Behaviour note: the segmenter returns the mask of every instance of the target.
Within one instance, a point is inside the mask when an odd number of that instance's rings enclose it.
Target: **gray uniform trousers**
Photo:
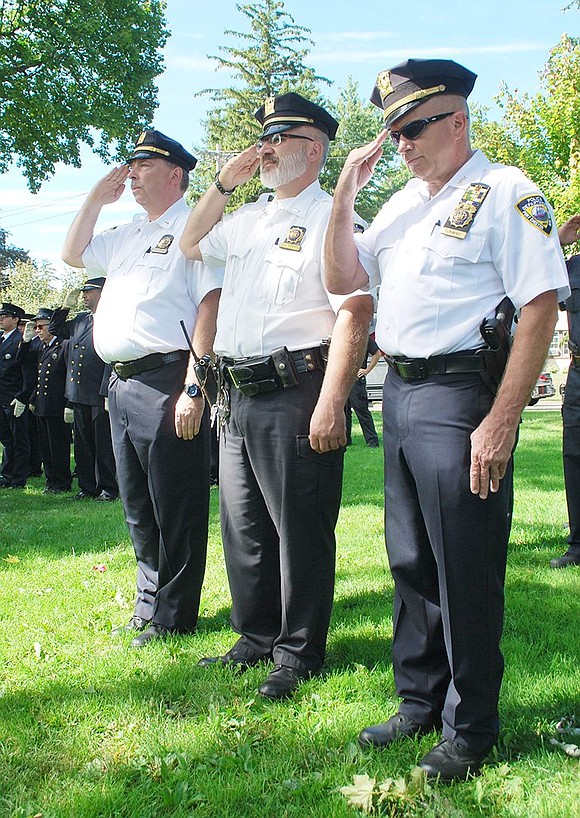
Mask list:
[[[220,450],[220,507],[225,557],[232,598],[231,624],[234,630],[242,635],[235,648],[247,657],[272,657],[275,663],[291,666],[303,672],[316,672],[324,661],[326,641],[333,601],[335,562],[335,541],[334,530],[340,506],[344,449],[318,454],[311,449],[308,439],[310,418],[318,399],[323,373],[316,371],[299,375],[299,386],[245,398],[235,387],[231,388],[231,417],[222,432]]]
[[[138,564],[135,615],[179,631],[193,631],[196,627],[206,559],[209,505],[209,425],[206,411],[200,432],[193,440],[184,440],[177,437],[174,427],[174,407],[183,387],[186,365],[185,359],[122,381],[113,374],[109,388],[109,411],[120,495]]]
[[[504,661],[499,646],[503,622],[505,570],[513,500],[513,471],[511,462],[498,492],[483,500],[469,490],[470,435],[488,412],[494,399],[477,375],[434,376],[422,382],[406,383],[390,369],[384,385],[383,414],[385,461],[385,528],[388,557],[395,584],[392,655],[397,693],[403,699],[399,711],[424,725],[443,725],[443,736],[482,752],[493,744],[498,734],[498,700]]]

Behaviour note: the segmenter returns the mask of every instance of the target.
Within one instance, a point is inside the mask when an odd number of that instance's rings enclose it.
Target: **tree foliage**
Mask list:
[[[336,140],[332,143],[327,165],[321,176],[321,183],[326,190],[333,191],[347,154],[352,148],[372,140],[382,126],[381,114],[375,107],[359,98],[357,85],[350,77],[335,104],[329,102],[318,88],[320,84],[331,85],[329,80],[317,74],[305,61],[313,44],[307,28],[296,24],[292,16],[285,11],[283,0],[258,0],[252,3],[236,6],[249,22],[249,34],[226,29],[225,34],[237,38],[239,44],[221,46],[220,51],[226,56],[211,56],[219,68],[227,70],[236,82],[229,87],[217,89],[205,89],[198,93],[209,95],[215,106],[209,113],[205,125],[205,149],[197,152],[204,157],[193,176],[191,195],[194,200],[206,189],[216,171],[231,153],[246,147],[258,138],[261,130],[253,115],[267,96],[294,91],[322,105],[332,112],[340,124]],[[409,174],[393,159],[395,152],[390,143],[385,146],[385,154],[371,182],[359,195],[357,210],[362,217],[371,221],[385,198],[405,182]],[[263,189],[257,177],[234,193],[227,208],[234,209],[244,202],[254,200]]]
[[[292,16],[284,10],[283,0],[257,0],[253,3],[237,5],[237,9],[249,20],[250,32],[242,32],[226,29],[224,34],[237,38],[241,45],[223,45],[218,48],[224,56],[210,55],[220,69],[225,69],[234,80],[233,84],[224,88],[203,90],[198,93],[208,95],[215,105],[209,113],[205,125],[206,161],[200,165],[193,179],[193,190],[198,193],[204,190],[216,169],[231,153],[246,147],[258,138],[261,130],[253,115],[268,96],[294,91],[316,101],[322,101],[317,89],[317,82],[330,84],[329,80],[316,74],[313,68],[304,63],[313,42],[308,38],[309,30],[296,24]],[[229,207],[235,208],[244,201],[255,199],[262,189],[259,180],[255,178],[232,196]]]
[[[58,161],[80,167],[80,145],[87,144],[107,162],[112,150],[118,156],[125,154],[139,130],[150,122],[156,105],[156,87],[153,80],[162,70],[161,49],[168,35],[164,18],[164,0],[44,0],[0,0],[0,172],[5,172],[13,160],[20,166],[33,192],[51,175]]]
[[[559,223],[580,210],[580,39],[563,35],[559,43],[551,50],[546,64],[540,74],[540,91],[533,96],[503,86],[496,101],[504,113],[500,123],[488,122],[483,111],[477,111],[473,121],[474,143],[483,148],[490,159],[518,166],[537,183],[555,208]]]
[[[327,106],[340,124],[335,141],[331,145],[328,162],[321,176],[321,183],[326,190],[333,192],[347,155],[354,148],[365,144],[373,140],[382,128],[383,119],[380,111],[373,104],[362,101],[358,94],[358,84],[349,76],[345,89],[340,89],[337,102]],[[383,155],[370,181],[359,193],[356,204],[357,213],[370,223],[384,202],[410,178],[410,174],[402,165],[396,154],[395,146],[390,139],[384,143]]]
[[[27,252],[24,250],[8,243],[8,233],[0,227],[0,289],[8,284],[10,270],[14,268],[16,262],[25,262],[30,260]]]
[[[30,260],[16,262],[10,272],[8,286],[2,289],[0,300],[18,305],[28,313],[35,314],[39,307],[44,307],[53,309],[60,305],[66,292],[75,287],[81,287],[86,279],[86,272],[70,269],[60,278],[56,279],[54,270],[46,263],[38,266]]]

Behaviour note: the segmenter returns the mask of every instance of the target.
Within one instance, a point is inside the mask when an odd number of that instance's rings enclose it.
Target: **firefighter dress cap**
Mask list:
[[[255,112],[255,117],[263,127],[263,137],[282,132],[304,125],[308,125],[318,129],[327,134],[330,140],[334,139],[339,124],[325,109],[296,93],[291,92],[285,94],[268,97],[260,108]]]
[[[397,119],[435,95],[442,94],[457,94],[467,99],[473,88],[477,75],[466,68],[451,60],[425,59],[409,59],[379,74],[370,99],[372,103],[384,111],[384,127],[387,128]]]
[[[188,172],[194,169],[197,163],[197,159],[191,154],[178,142],[168,137],[159,131],[150,129],[141,133],[131,154],[127,160],[127,164],[136,159],[155,158],[162,158],[179,166]]]
[[[48,308],[41,307],[37,310],[37,314],[33,318],[34,321],[43,320],[51,321],[53,316],[53,310]]]
[[[25,311],[20,307],[10,303],[5,302],[0,305],[0,316],[10,316],[18,318],[23,319],[25,315]]]

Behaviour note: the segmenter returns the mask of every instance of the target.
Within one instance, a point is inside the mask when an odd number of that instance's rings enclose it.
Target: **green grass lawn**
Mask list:
[[[500,705],[502,724],[501,738],[480,778],[450,786],[416,786],[409,772],[435,741],[434,734],[383,750],[362,752],[355,741],[360,728],[388,717],[397,709],[390,660],[392,587],[382,537],[382,456],[366,448],[355,424],[354,445],[347,451],[343,506],[339,522],[336,598],[325,673],[302,685],[292,701],[270,702],[255,694],[267,668],[256,667],[243,674],[224,668],[196,668],[198,658],[227,650],[234,639],[228,624],[229,598],[219,535],[217,490],[213,489],[209,557],[198,633],[131,651],[130,636],[111,639],[110,630],[131,616],[136,565],[119,503],[74,502],[70,496],[43,496],[43,481],[35,478],[24,492],[0,491],[0,818],[156,818],[160,816],[215,818],[336,818],[359,815],[340,791],[358,776],[392,782],[383,801],[372,800],[373,814],[385,816],[567,818],[579,816],[580,764],[549,742],[561,717],[580,717],[580,570],[550,571],[548,560],[564,551],[566,515],[561,463],[561,420],[558,412],[526,412],[516,458],[516,500],[506,589],[505,676]]]

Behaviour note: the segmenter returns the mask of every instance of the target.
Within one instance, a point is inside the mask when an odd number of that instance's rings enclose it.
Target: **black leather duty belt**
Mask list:
[[[299,382],[297,375],[313,371],[325,369],[328,347],[324,345],[318,347],[300,350],[290,351],[285,347],[281,347],[272,351],[268,356],[237,359],[222,357],[220,361],[220,365],[227,381],[235,387],[244,395],[249,397],[266,392],[297,386]]]
[[[576,369],[580,369],[580,356],[578,355],[571,354],[570,357],[571,362],[571,366]]]
[[[480,373],[486,371],[485,354],[475,350],[434,356],[428,358],[419,358],[411,359],[400,356],[393,356],[385,355],[386,361],[399,375],[404,381],[420,381],[434,375]]]
[[[160,353],[153,353],[142,358],[131,361],[123,362],[115,362],[111,364],[112,369],[120,378],[124,380],[147,371],[153,370],[182,359],[186,353],[180,350],[164,354]]]

